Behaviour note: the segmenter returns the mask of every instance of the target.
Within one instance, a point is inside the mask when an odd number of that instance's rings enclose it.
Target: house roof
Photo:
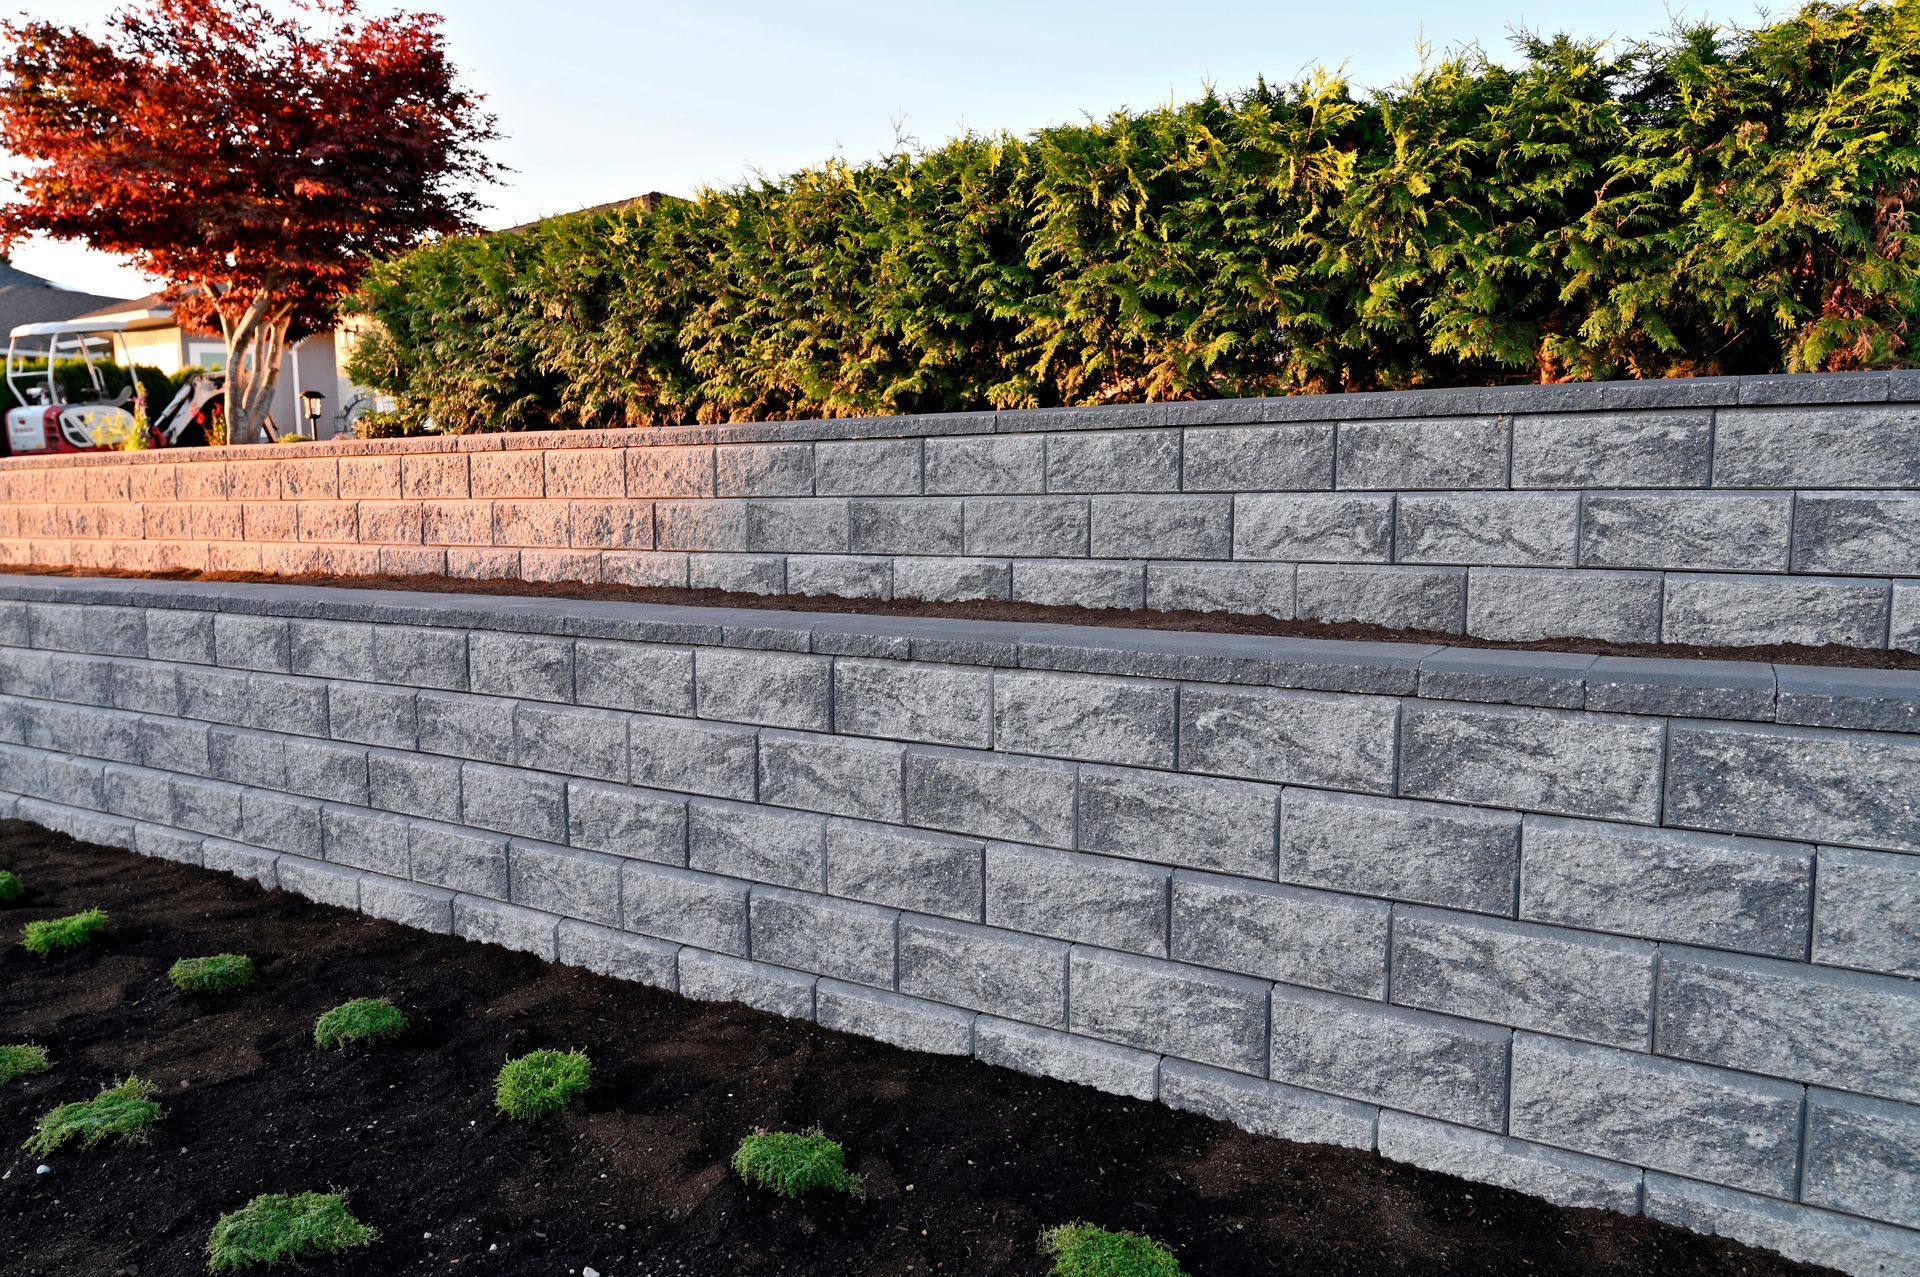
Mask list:
[[[96,312],[96,308],[123,309],[128,304],[106,296],[61,288],[46,279],[15,267],[5,257],[0,257],[0,337],[22,324],[66,321]]]

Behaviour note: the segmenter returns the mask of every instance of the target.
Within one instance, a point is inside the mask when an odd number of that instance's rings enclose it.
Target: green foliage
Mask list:
[[[507,1116],[520,1120],[528,1120],[563,1109],[590,1085],[591,1068],[589,1058],[583,1052],[539,1050],[508,1062],[499,1072],[496,1083],[496,1107]]]
[[[24,927],[21,943],[28,951],[42,957],[88,945],[108,922],[108,915],[95,907],[84,912],[60,918],[30,922]]]
[[[154,1085],[132,1076],[102,1091],[92,1099],[60,1105],[39,1118],[36,1133],[21,1146],[32,1155],[46,1156],[77,1138],[86,1149],[112,1137],[122,1143],[142,1142],[150,1135],[148,1129],[164,1115],[164,1108],[151,1098],[156,1092]]]
[[[169,970],[169,979],[175,987],[185,992],[218,993],[240,989],[251,985],[255,977],[254,963],[247,955],[221,954],[204,957],[179,959]]]
[[[0,1044],[0,1086],[20,1078],[41,1074],[50,1070],[51,1062],[45,1048],[30,1044]]]
[[[341,1195],[310,1192],[295,1195],[265,1194],[252,1199],[244,1208],[221,1216],[208,1240],[209,1270],[215,1273],[312,1259],[371,1244],[379,1234],[352,1217]]]
[[[403,1012],[386,998],[356,998],[327,1011],[316,1020],[314,1031],[314,1044],[324,1050],[358,1042],[376,1042],[397,1037],[407,1029],[408,1022]]]
[[[20,898],[25,892],[25,887],[21,880],[10,871],[0,869],[0,904],[10,903]]]
[[[1017,136],[978,136],[654,204],[554,218],[517,232],[441,240],[375,268],[356,305],[379,321],[353,357],[354,379],[393,395],[392,427],[463,431],[683,423],[1549,380],[1881,367],[1911,362],[1920,305],[1920,243],[1907,211],[1920,196],[1920,4],[1820,0],[1754,31],[1696,25],[1615,47],[1523,33],[1511,68],[1470,47],[1437,57],[1392,89],[1360,95],[1335,73]]]
[[[806,1132],[757,1132],[743,1139],[732,1158],[732,1166],[749,1186],[765,1188],[781,1196],[792,1198],[810,1191],[821,1190],[864,1196],[862,1178],[846,1169],[843,1147],[817,1127]]]
[[[1087,1224],[1076,1223],[1056,1226],[1041,1235],[1041,1251],[1055,1259],[1049,1277],[1185,1277],[1185,1272],[1170,1251],[1152,1239],[1136,1234],[1112,1232]]]

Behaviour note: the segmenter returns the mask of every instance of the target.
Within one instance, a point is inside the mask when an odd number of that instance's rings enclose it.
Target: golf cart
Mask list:
[[[5,373],[8,392],[3,456],[38,455],[106,450],[119,445],[136,427],[135,404],[138,380],[124,340],[126,321],[113,319],[79,320],[18,325],[10,334]],[[148,405],[148,446],[198,445],[220,436],[225,374],[205,371],[184,383],[166,405]]]

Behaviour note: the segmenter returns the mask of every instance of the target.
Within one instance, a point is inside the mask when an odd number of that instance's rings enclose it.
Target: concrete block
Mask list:
[[[614,930],[569,918],[559,921],[556,936],[556,960],[563,964],[580,967],[601,975],[674,991],[677,987],[677,960],[679,946]]]
[[[961,923],[909,917],[900,920],[898,940],[898,992],[950,1005],[1056,1028],[1065,1026],[1068,944]]]
[[[1920,488],[1920,409],[1874,406],[1838,408],[1722,409],[1716,423],[1713,480],[1716,487],[1759,488]]]
[[[1394,742],[1400,704],[1393,698],[1268,689],[1226,689],[1191,685],[1183,690],[1180,707],[1180,766],[1186,770],[1382,794],[1392,792],[1395,771]]]
[[[1148,1100],[1155,1096],[1159,1059],[1154,1054],[1021,1023],[981,1015],[975,1022],[974,1054],[981,1062],[1035,1076],[1041,1076],[1091,1087],[1104,1092]]]
[[[827,891],[833,895],[944,917],[978,921],[984,916],[983,851],[980,841],[900,829],[896,827],[835,819],[827,823],[825,842]]]
[[[314,902],[344,909],[358,910],[360,902],[359,891],[361,875],[359,871],[289,854],[280,856],[276,863],[277,886]]]
[[[1638,717],[1543,709],[1408,702],[1401,716],[1400,792],[1409,796],[1518,808],[1541,813],[1602,817],[1651,824],[1660,818],[1663,723]]]
[[[848,502],[841,498],[788,498],[750,501],[747,508],[748,526],[746,549],[757,552],[844,553],[849,550],[849,523]]]
[[[948,555],[961,553],[963,542],[963,504],[960,500],[903,499],[899,500],[855,500],[850,503],[849,548],[856,554]]]
[[[1394,909],[1391,957],[1391,999],[1398,1004],[1615,1046],[1646,1048],[1651,1040],[1656,947],[1648,942],[1574,932],[1561,928],[1402,906]]]
[[[1805,1168],[1801,1201],[1892,1224],[1920,1228],[1920,1109],[1816,1089],[1808,1094]]]
[[[1122,492],[1126,493],[1173,492],[1180,490],[1180,431],[1168,429],[1150,430],[1090,431],[1046,435],[1046,490],[1061,493]]]
[[[1920,978],[1920,858],[1836,848],[1820,848],[1811,956],[1818,963]]]
[[[316,801],[251,789],[242,794],[242,837],[248,844],[319,860],[322,853],[321,805]]]
[[[1920,1055],[1920,986],[1897,978],[1827,970],[1789,962],[1667,947],[1663,951],[1659,978],[1656,1048],[1661,1054],[1908,1102],[1920,1101],[1920,1076],[1911,1065]]]
[[[824,884],[824,820],[821,816],[782,812],[748,805],[703,801],[689,804],[689,866],[694,869],[779,885],[819,891]]]
[[[517,764],[524,768],[611,781],[626,781],[628,773],[627,716],[611,711],[517,701],[513,712]]]
[[[565,842],[566,833],[564,782],[558,778],[531,773],[524,770],[469,762],[461,765],[462,819],[475,827],[553,843]]]
[[[390,748],[411,750],[417,747],[416,693],[410,689],[363,684],[333,683],[327,687],[328,725],[333,739]]]
[[[1038,493],[1044,491],[1046,435],[976,435],[928,438],[925,444],[925,490],[930,494],[971,495],[1009,493]]]
[[[749,953],[748,901],[750,884],[733,879],[671,868],[629,863],[622,868],[623,911],[622,924],[627,930],[716,952],[744,957]]]
[[[508,847],[512,902],[545,912],[616,927],[621,919],[620,883],[622,861],[615,857],[571,848],[515,841]]]
[[[1796,572],[1908,576],[1920,575],[1920,494],[1896,492],[1866,493],[1832,493],[1811,492],[1796,494],[1793,523],[1792,569]]]
[[[328,805],[322,812],[323,845],[327,861],[393,878],[406,878],[409,874],[409,823],[402,817],[350,807]]]
[[[1214,870],[1271,878],[1279,791],[1276,787],[1152,772],[1088,766],[1080,770],[1079,847],[1084,850],[1188,868]]]
[[[754,886],[749,903],[751,951],[756,960],[860,984],[891,989],[895,978],[895,912],[890,909],[764,886]]]
[[[460,764],[450,760],[394,752],[372,754],[369,758],[369,803],[378,810],[456,823],[461,816],[461,783]]]
[[[629,787],[574,780],[567,784],[568,842],[573,846],[659,864],[678,865],[685,864],[687,815],[684,799]]]
[[[508,840],[503,836],[483,833],[454,825],[414,822],[409,831],[410,877],[417,882],[462,893],[506,901],[510,895]]]
[[[1813,878],[1812,849],[1806,845],[1530,816],[1526,818],[1519,908],[1521,918],[1650,939],[1671,940],[1781,957],[1800,957],[1806,953]]]
[[[1334,429],[1329,422],[1235,427],[1219,426],[1187,429],[1184,433],[1183,488],[1189,491],[1290,491],[1328,489],[1333,483]]]
[[[897,821],[901,818],[904,745],[893,742],[821,735],[767,731],[761,734],[759,746],[759,799],[775,805],[872,820]]]
[[[1920,782],[1920,741],[1907,736],[1797,728],[1750,727],[1674,722],[1669,740],[1664,821],[1669,825],[1905,851],[1920,851],[1920,807],[1910,800]]]
[[[885,556],[828,555],[798,554],[789,557],[787,567],[787,588],[789,593],[842,598],[890,598],[892,593],[892,560]]]
[[[1346,621],[1439,633],[1460,633],[1463,629],[1468,578],[1465,568],[1400,566],[1302,564],[1296,576],[1296,611],[1299,619],[1338,622]]]
[[[1340,422],[1336,447],[1336,488],[1391,490],[1501,488],[1506,486],[1509,423],[1500,417],[1452,417],[1448,418]]]
[[[377,670],[385,680],[407,687],[456,691],[466,690],[468,683],[468,648],[466,632],[455,629],[405,625],[384,624],[375,628],[373,639],[373,664],[361,668]]]
[[[1570,567],[1575,564],[1581,498],[1571,493],[1497,492],[1489,493],[1406,494],[1397,497],[1393,545],[1395,561],[1410,563],[1490,565],[1529,567]]]
[[[1545,1146],[1394,1112],[1380,1113],[1377,1144],[1382,1157],[1477,1182],[1490,1183],[1568,1207],[1638,1214],[1642,1175],[1638,1169]]]
[[[374,654],[375,625],[364,623],[295,619],[289,622],[289,667],[293,673],[318,677],[360,679],[376,672],[391,676],[391,672],[376,661]],[[405,682],[396,676],[394,682]]]
[[[634,715],[629,724],[631,782],[679,792],[740,799],[752,799],[755,791],[756,732],[750,727],[693,721],[680,718]]]
[[[990,754],[917,746],[907,752],[905,772],[905,814],[907,823],[926,829],[1059,846],[1069,845],[1073,840],[1075,768],[1054,760],[1006,758]]]
[[[1731,646],[1789,643],[1877,648],[1884,643],[1889,625],[1890,585],[1885,581],[1766,576],[1672,574],[1666,580],[1662,639],[1671,643]]]
[[[767,497],[810,496],[813,492],[814,465],[813,446],[809,443],[762,443],[719,447],[715,449],[716,492],[718,496]]]
[[[1514,417],[1512,429],[1512,487],[1521,488],[1579,489],[1588,488],[1686,488],[1707,486],[1711,469],[1712,412],[1705,410],[1557,414],[1524,414]]]
[[[1173,766],[1175,737],[1174,722],[1174,684],[1071,674],[1003,671],[994,676],[994,744],[1002,751],[1084,760],[1166,767]]]
[[[1295,565],[1286,564],[1152,563],[1147,566],[1147,607],[1157,611],[1219,612],[1293,619]]]
[[[451,934],[453,891],[367,874],[361,881],[360,910],[368,915],[435,934]]]
[[[1767,1198],[1652,1172],[1646,1176],[1644,1211],[1650,1218],[1698,1233],[1724,1237],[1781,1254],[1792,1260],[1832,1268],[1856,1277],[1909,1277],[1920,1272],[1920,1241],[1912,1231],[1881,1226]]]
[[[878,1040],[910,1050],[949,1055],[972,1054],[974,1014],[888,992],[823,978],[817,985],[817,1021],[823,1027]]]
[[[757,1010],[789,1018],[813,1019],[815,977],[737,958],[703,952],[691,947],[681,950],[679,957],[679,991],[683,996],[706,1001],[737,1002]]]
[[[1259,1076],[1266,1073],[1268,984],[1245,977],[1207,972],[1173,963],[1075,946],[1070,959],[1069,1027],[1073,1032]]]
[[[874,440],[823,440],[814,444],[814,490],[822,496],[899,495],[918,493],[921,489],[921,439],[878,439]]]
[[[202,845],[202,863],[205,868],[234,875],[271,889],[277,886],[275,863],[279,857],[278,853],[218,838],[207,838]],[[22,803],[22,818],[29,818]]]
[[[980,556],[1086,557],[1089,552],[1089,502],[1083,497],[1029,497],[1025,498],[974,498],[964,502],[964,549],[966,554]]]
[[[1006,560],[967,558],[918,558],[900,557],[894,563],[893,592],[895,598],[937,601],[963,601],[977,599],[1006,599],[1012,597],[1012,565]]]
[[[469,637],[470,689],[476,693],[564,703],[573,701],[573,644],[571,639],[477,630]]]
[[[1136,561],[1105,561],[1015,560],[1012,570],[1012,596],[1016,601],[1056,607],[1080,607],[1102,609],[1134,609],[1145,605],[1144,563]]]
[[[699,714],[704,718],[817,731],[829,730],[831,721],[830,694],[832,671],[830,658],[806,654],[709,648],[698,651],[695,666],[696,691]]]
[[[556,952],[555,931],[559,918],[513,905],[461,895],[454,899],[454,933],[464,938],[533,954],[549,962],[554,961]]]
[[[986,922],[991,926],[1163,957],[1167,950],[1169,871],[1100,857],[995,842],[985,849]]]
[[[1171,1107],[1223,1120],[1252,1133],[1301,1142],[1369,1150],[1373,1145],[1376,1110],[1367,1105],[1169,1057],[1160,1066],[1160,1099]]]
[[[1782,723],[1901,732],[1920,732],[1920,671],[1824,668],[1781,664],[1776,671],[1778,697],[1775,718]]]
[[[1583,566],[1730,572],[1787,570],[1789,557],[1788,535],[1793,523],[1793,498],[1788,494],[1708,492],[1678,493],[1587,493],[1583,502],[1580,561]]]
[[[1272,999],[1271,1079],[1482,1129],[1499,1131],[1505,1118],[1510,1030],[1327,994],[1276,986]]]
[[[1513,1043],[1511,1136],[1617,1161],[1778,1196],[1790,1196],[1794,1189],[1801,1102],[1799,1086],[1614,1049],[1522,1034]]]
[[[1234,498],[1232,558],[1347,563],[1388,563],[1393,558],[1393,496],[1385,495],[1262,493],[1247,493]]]
[[[1390,908],[1385,902],[1182,870],[1173,875],[1170,921],[1172,956],[1177,961],[1360,997],[1385,998]]]
[[[419,749],[431,754],[485,762],[510,763],[515,759],[514,706],[521,703],[500,698],[473,696],[455,692],[420,691],[415,704]]]

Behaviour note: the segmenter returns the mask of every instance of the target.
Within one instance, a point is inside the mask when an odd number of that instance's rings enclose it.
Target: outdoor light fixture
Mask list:
[[[318,424],[322,414],[325,397],[321,392],[309,390],[304,392],[299,396],[306,423],[308,438],[318,439]]]

